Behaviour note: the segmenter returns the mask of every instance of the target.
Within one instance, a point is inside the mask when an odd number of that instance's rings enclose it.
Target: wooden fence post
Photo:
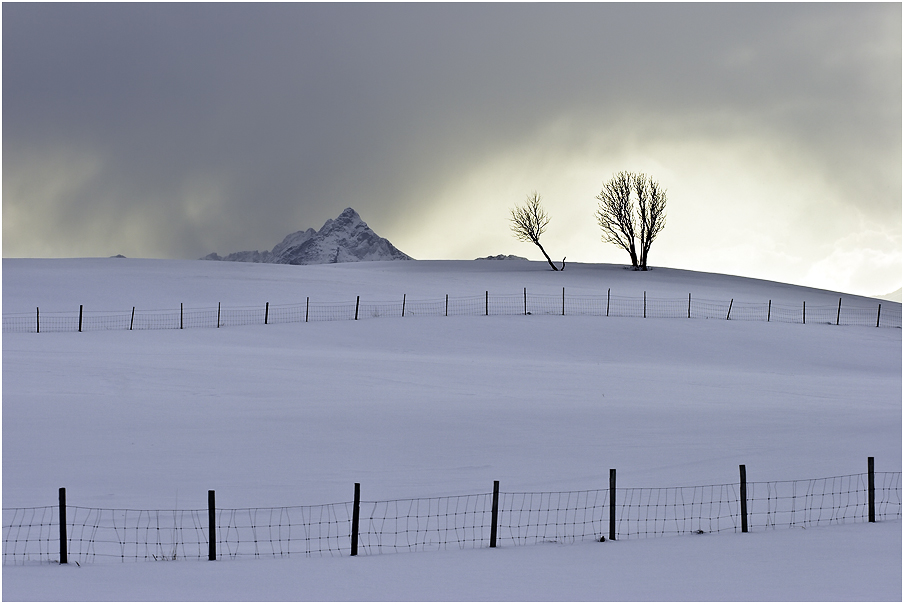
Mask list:
[[[880,316],[882,303],[878,304],[878,310],[876,327],[879,328],[880,326]]]
[[[499,502],[499,481],[495,480],[493,485],[491,519],[490,542],[490,548],[495,548],[497,544],[498,508]]]
[[[36,333],[40,333],[40,316],[39,307],[36,307]]]
[[[265,313],[264,324],[268,326],[269,308],[269,302],[265,302]]]
[[[83,305],[80,304],[79,317],[78,332],[82,333],[83,313]],[[879,313],[878,316],[879,318]]]
[[[130,331],[132,331],[134,323],[135,309],[135,308],[133,305],[130,323]]]
[[[183,303],[180,303],[180,329],[183,329],[183,314],[184,316],[183,309]]]
[[[450,295],[446,294],[445,312],[445,316],[448,317],[448,302],[449,296]]]
[[[748,533],[747,504],[747,492],[746,469],[744,464],[739,465],[740,479],[740,509],[742,529],[741,528],[742,533]]]
[[[688,298],[688,317],[690,320],[691,301],[692,296],[690,292]]]
[[[802,317],[803,321],[803,325],[806,324],[806,301],[803,301]]]
[[[874,465],[874,457],[868,457],[868,512],[869,522],[875,522],[875,488]]]
[[[354,483],[354,495],[352,517],[351,540],[351,556],[356,556],[358,553],[359,523],[360,505],[360,483]]]
[[[353,319],[358,320],[360,296],[357,296],[356,299],[355,315]]]
[[[729,308],[727,314],[727,320],[730,320],[730,317],[732,305],[734,301],[734,299],[731,299],[730,302]]]
[[[610,307],[610,288],[608,288],[607,297],[606,315],[608,318]]]
[[[562,292],[562,316],[566,315],[565,314],[565,287],[563,287]]]
[[[222,303],[218,302],[218,307],[217,324],[217,328],[219,328],[221,323],[221,304]]]
[[[527,316],[528,312],[527,311],[527,301],[526,286],[523,290],[524,311],[524,315]]]
[[[842,299],[840,296],[837,311],[837,318],[836,325],[838,326],[840,321],[841,307]]]
[[[305,320],[306,324],[308,322],[309,312],[309,303],[310,297],[306,297],[306,313]]]
[[[609,488],[609,540],[616,540],[616,469],[610,469]]]
[[[643,318],[646,318],[646,291],[644,291],[643,294]]]
[[[404,317],[405,309],[406,296],[405,293],[403,297],[402,310],[402,317]]]
[[[215,490],[208,490],[208,519],[209,531],[208,535],[209,539],[209,561],[216,561],[216,525],[215,502]]]
[[[771,321],[770,320],[771,313],[771,309],[772,299],[768,300],[768,307],[767,322]]]
[[[485,290],[485,316],[489,316],[489,292]]]
[[[60,551],[60,564],[68,564],[67,526],[66,513],[66,490],[64,486],[59,489],[59,529]]]

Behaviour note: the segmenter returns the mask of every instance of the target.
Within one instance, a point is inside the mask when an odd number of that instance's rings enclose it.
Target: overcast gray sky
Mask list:
[[[468,259],[502,252],[542,259],[538,250],[511,237],[507,210],[536,189],[553,218],[542,241],[552,257],[588,262],[628,262],[626,253],[601,241],[594,215],[602,182],[621,170],[648,172],[669,192],[667,225],[649,254],[651,265],[738,274],[865,294],[881,294],[901,287],[902,145],[902,4],[81,4],[3,3],[3,257],[111,256],[187,258],[272,247],[291,231],[320,226],[350,205],[380,234],[417,259]]]

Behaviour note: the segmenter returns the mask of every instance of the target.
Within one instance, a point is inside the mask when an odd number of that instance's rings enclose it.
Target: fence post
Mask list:
[[[36,333],[40,333],[40,316],[39,307],[36,307]]]
[[[643,318],[646,318],[646,291],[644,291],[643,294]]]
[[[183,329],[183,303],[180,303],[180,329]]]
[[[305,320],[306,324],[308,322],[309,312],[309,303],[310,297],[306,297],[306,316]]]
[[[485,290],[485,316],[489,316],[489,292]]]
[[[768,309],[767,322],[771,321],[770,320],[771,313],[771,309],[772,299],[768,300]]]
[[[879,328],[880,326],[880,316],[881,308],[882,304],[881,303],[877,305],[879,306],[878,307],[877,322],[876,327]]]
[[[746,469],[744,464],[739,465],[740,479],[740,504],[741,512],[742,533],[748,533],[747,504],[747,492]]]
[[[692,296],[690,292],[688,298],[688,317],[690,320],[691,301]]]
[[[493,487],[492,501],[491,520],[490,547],[494,549],[497,545],[498,506],[499,502],[499,481],[495,480]]]
[[[351,542],[351,556],[356,556],[358,552],[359,516],[360,506],[360,483],[354,483],[354,495],[352,517]]]
[[[132,331],[134,323],[135,309],[135,308],[133,305],[130,323],[130,331]]]
[[[806,301],[803,301],[803,309],[802,311],[803,325],[806,324]]]
[[[868,512],[869,522],[875,522],[875,483],[874,478],[874,457],[868,457]]]
[[[405,293],[403,297],[402,310],[402,317],[404,317],[405,309],[406,296]]]
[[[838,327],[840,319],[841,309],[842,298],[840,296],[837,311],[837,319],[836,324]]]
[[[265,322],[264,320],[265,325],[268,325],[269,307],[269,302],[266,302],[265,305]]]
[[[59,528],[60,550],[60,564],[68,564],[67,526],[66,513],[66,490],[64,486],[59,489]]]
[[[528,313],[527,310],[527,301],[526,286],[523,290],[524,311],[524,313],[525,317]]]
[[[220,326],[221,314],[221,304],[222,303],[218,302],[218,307],[217,324],[217,328],[221,327]]]
[[[562,292],[562,316],[566,315],[565,314],[565,287],[563,287]]]
[[[447,293],[446,295],[445,312],[445,316],[448,317],[448,301],[449,297]]]
[[[355,315],[353,319],[358,320],[360,296],[357,296],[356,299]]]
[[[80,304],[79,317],[78,332],[82,332],[83,312],[83,305]],[[879,313],[878,316],[879,318]],[[879,324],[879,319],[878,322]]]
[[[730,302],[729,308],[727,314],[727,320],[730,320],[730,317],[732,305],[734,301],[734,299],[731,299]]]
[[[215,490],[208,490],[208,501],[209,549],[209,561],[216,561],[216,525],[215,502]]]
[[[616,540],[616,469],[610,469],[609,486],[609,540]]]
[[[607,318],[609,313],[610,307],[610,288],[608,288],[607,297],[607,301],[606,314]]]

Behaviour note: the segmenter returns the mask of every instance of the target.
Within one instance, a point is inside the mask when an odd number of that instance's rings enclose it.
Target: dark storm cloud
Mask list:
[[[270,247],[291,230],[315,226],[351,204],[381,233],[405,250],[392,228],[433,203],[430,195],[484,159],[505,151],[551,120],[569,118],[579,131],[610,125],[643,141],[653,127],[658,137],[722,137],[752,132],[793,142],[839,188],[859,193],[859,210],[871,216],[901,215],[901,176],[889,175],[889,162],[901,166],[901,5],[599,4],[560,5],[204,4],[22,4],[3,4],[3,87],[4,255],[133,255],[195,258],[208,252]]]

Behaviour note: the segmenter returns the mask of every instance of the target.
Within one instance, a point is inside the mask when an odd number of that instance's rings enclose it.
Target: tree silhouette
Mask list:
[[[540,237],[545,231],[550,219],[540,202],[541,197],[534,191],[532,194],[528,195],[523,205],[510,209],[511,228],[516,238],[520,241],[533,243],[539,248],[554,271],[558,270],[540,243]]]
[[[634,271],[638,269],[638,258],[635,246],[635,228],[636,224],[631,199],[633,175],[624,171],[616,174],[608,181],[604,183],[601,192],[596,198],[600,201],[596,215],[599,225],[603,232],[602,239],[606,242],[616,244],[629,253]]]
[[[666,210],[666,191],[655,181],[642,173],[635,174],[623,171],[615,174],[610,180],[604,183],[601,192],[597,197],[599,201],[596,217],[602,232],[602,241],[615,244],[624,249],[630,256],[633,270],[648,270],[648,256],[652,243],[665,226]],[[637,210],[634,206],[632,196],[633,192]],[[636,238],[639,244],[636,249]]]

